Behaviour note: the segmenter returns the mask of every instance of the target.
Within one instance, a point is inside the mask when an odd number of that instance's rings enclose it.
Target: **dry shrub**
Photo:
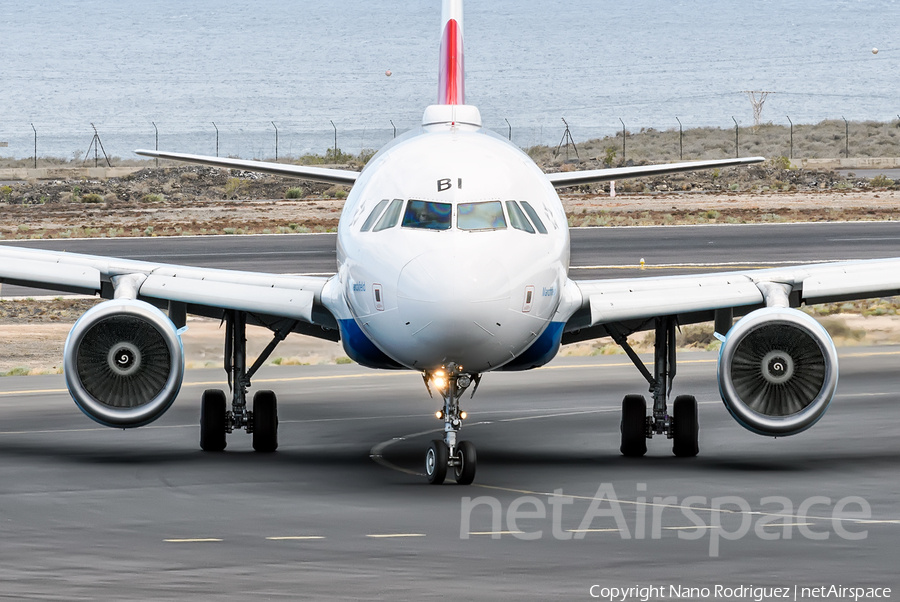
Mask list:
[[[858,341],[862,340],[866,335],[866,331],[861,329],[852,329],[847,325],[843,319],[836,317],[820,318],[819,323],[823,326],[832,338],[840,338]]]

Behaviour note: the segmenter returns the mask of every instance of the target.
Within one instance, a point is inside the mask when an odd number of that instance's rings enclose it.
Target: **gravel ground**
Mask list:
[[[336,228],[348,188],[247,172],[192,166],[172,168],[146,168],[128,176],[101,181],[71,180],[16,182],[0,186],[0,239],[150,236],[332,231]],[[787,170],[769,164],[619,181],[615,198],[611,198],[608,183],[562,189],[561,194],[571,225],[586,226],[801,221],[899,219],[900,186],[885,178],[857,178],[831,171]],[[542,166],[547,171],[597,168],[603,166],[595,158],[578,164],[552,162]]]

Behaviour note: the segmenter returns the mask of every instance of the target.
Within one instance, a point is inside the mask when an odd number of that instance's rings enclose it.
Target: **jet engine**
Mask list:
[[[88,416],[100,424],[120,428],[139,427],[156,420],[171,406],[181,387],[184,369],[183,346],[175,325],[160,310],[145,302],[128,299],[115,299],[100,304],[87,311],[74,325],[67,338],[64,350],[64,371],[68,389],[79,408]]]
[[[804,431],[820,419],[834,396],[838,377],[837,354],[832,340],[824,328],[811,317],[795,309],[778,307],[767,307],[750,313],[731,328],[721,348],[718,365],[718,381],[721,396],[728,410],[742,426],[758,434],[772,436],[787,436]]]

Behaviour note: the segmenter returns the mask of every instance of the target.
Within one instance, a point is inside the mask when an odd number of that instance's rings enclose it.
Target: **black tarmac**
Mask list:
[[[843,349],[838,394],[824,418],[808,432],[776,440],[749,433],[732,420],[717,394],[715,353],[681,353],[674,394],[695,394],[700,402],[701,456],[691,459],[674,458],[669,440],[654,438],[644,459],[619,455],[619,409],[623,395],[646,392],[646,383],[624,356],[561,358],[542,370],[486,376],[475,398],[463,404],[469,415],[462,436],[476,444],[480,461],[474,486],[429,486],[421,472],[427,442],[440,436],[441,423],[418,374],[370,371],[356,366],[263,367],[252,389],[271,388],[279,394],[280,448],[275,454],[255,454],[246,433],[231,434],[225,453],[203,453],[198,446],[199,399],[204,388],[227,388],[223,370],[191,370],[173,408],[152,426],[125,431],[98,426],[76,410],[61,376],[0,378],[0,584],[8,599],[109,600],[187,599],[486,600],[598,599],[609,588],[662,586],[660,598],[675,599],[675,587],[707,588],[748,586],[797,588],[827,586],[892,587],[897,597],[897,549],[900,544],[900,444],[896,435],[900,347]],[[755,264],[899,255],[900,225],[893,223],[573,230],[573,265],[607,267],[572,271],[578,277],[682,273],[743,262]],[[327,272],[333,256],[333,236],[256,237],[66,241],[67,250],[224,267],[291,272]],[[650,264],[683,264],[662,269],[631,270],[635,255]]]
[[[733,421],[717,395],[714,353],[682,353],[675,393],[692,393],[700,400],[701,456],[689,460],[672,457],[670,440],[654,438],[644,459],[623,458],[618,452],[619,405],[624,394],[645,392],[646,384],[623,356],[561,359],[532,373],[487,374],[475,399],[464,401],[469,417],[462,434],[477,445],[479,462],[475,485],[428,485],[421,473],[425,449],[441,428],[418,374],[369,371],[355,366],[265,367],[253,385],[278,391],[280,408],[280,448],[275,454],[255,454],[245,433],[231,434],[226,452],[205,454],[198,449],[199,396],[204,388],[225,386],[222,370],[191,370],[175,406],[154,425],[127,432],[100,427],[82,415],[69,398],[61,376],[0,379],[0,581],[9,599],[111,600],[186,599],[434,600],[591,599],[591,588],[658,585],[695,587],[861,585],[898,587],[896,552],[900,539],[897,367],[900,349],[883,347],[843,352],[840,389],[828,413],[812,430],[777,441],[748,433]]]

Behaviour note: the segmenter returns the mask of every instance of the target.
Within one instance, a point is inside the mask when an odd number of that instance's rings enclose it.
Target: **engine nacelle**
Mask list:
[[[145,302],[127,299],[115,299],[100,304],[90,309],[75,323],[66,340],[64,351],[64,371],[68,389],[79,408],[88,416],[103,425],[120,428],[139,427],[156,420],[171,406],[181,387],[184,370],[184,355],[180,337],[174,324],[160,310]]]
[[[728,410],[742,426],[758,434],[772,436],[786,436],[802,432],[819,420],[826,410],[835,393],[838,377],[838,358],[832,339],[821,325],[805,313],[790,308],[768,307],[750,313],[733,326],[721,348],[718,365],[718,381],[721,396]]]

